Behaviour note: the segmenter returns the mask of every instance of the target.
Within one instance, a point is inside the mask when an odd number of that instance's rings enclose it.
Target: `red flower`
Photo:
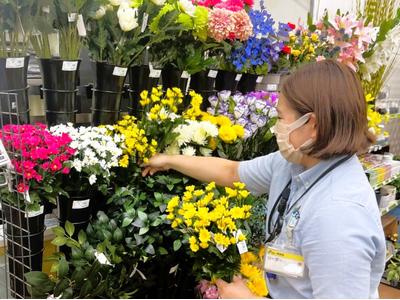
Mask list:
[[[296,27],[296,25],[292,23],[288,22],[288,25],[293,31]]]
[[[289,46],[285,45],[282,49],[281,51],[286,54],[290,54],[291,52],[291,48]]]
[[[64,174],[69,174],[70,173],[70,169],[66,167],[62,169],[61,173]]]
[[[32,170],[28,170],[24,172],[24,177],[27,179],[31,179],[33,178],[35,174],[33,173],[36,171]]]
[[[28,186],[21,182],[21,184],[20,182],[17,186],[17,190],[19,193],[23,193],[29,190],[29,186]]]
[[[244,0],[245,4],[251,7],[253,6],[254,2],[253,0]]]

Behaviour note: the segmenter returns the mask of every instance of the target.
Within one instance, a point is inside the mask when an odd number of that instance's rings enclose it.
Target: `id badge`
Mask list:
[[[304,257],[293,248],[282,246],[267,244],[266,247],[265,257],[264,264],[264,268],[266,272],[293,278],[303,278],[305,269]]]

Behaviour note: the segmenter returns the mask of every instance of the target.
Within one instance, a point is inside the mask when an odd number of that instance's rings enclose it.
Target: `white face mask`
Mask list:
[[[276,124],[272,129],[276,136],[279,149],[283,157],[288,161],[296,164],[300,164],[304,154],[300,151],[313,143],[312,139],[307,140],[306,142],[302,144],[299,148],[295,149],[293,145],[290,143],[289,139],[290,133],[307,123],[312,113],[307,113],[298,119],[294,122],[290,124],[283,124],[278,120]]]

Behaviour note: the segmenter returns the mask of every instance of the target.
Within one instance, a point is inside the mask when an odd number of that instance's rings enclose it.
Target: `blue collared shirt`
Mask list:
[[[343,157],[324,160],[307,170],[300,166],[287,162],[278,151],[269,155],[239,163],[239,179],[246,184],[249,191],[256,195],[269,194],[267,206],[267,220],[272,217],[273,225],[278,213],[269,215],[273,205],[288,182],[292,180],[290,197],[288,202],[289,212],[285,217],[281,234],[277,238],[276,243],[286,244],[290,241],[286,224],[291,215],[290,209],[299,208],[300,218],[292,234],[293,247],[305,258],[305,276],[301,278],[291,278],[278,275],[276,279],[267,279],[270,295],[274,298],[378,298],[377,290],[384,270],[386,250],[384,234],[376,198],[357,156],[352,157],[325,176],[296,203],[296,201],[313,182],[331,165]]]

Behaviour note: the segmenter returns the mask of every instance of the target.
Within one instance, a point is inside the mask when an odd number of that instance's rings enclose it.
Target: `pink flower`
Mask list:
[[[20,182],[17,186],[17,191],[20,193],[24,193],[29,190],[29,186],[28,186],[21,182],[21,184]]]
[[[61,169],[62,167],[62,165],[58,159],[55,159],[54,161],[50,163],[49,169],[54,172],[55,172]]]
[[[324,61],[326,58],[323,56],[319,55],[316,59],[317,62]]]
[[[238,11],[233,14],[233,18],[235,26],[235,28],[233,32],[235,34],[235,38],[239,39],[240,41],[244,41],[248,39],[251,35],[253,30],[253,27],[250,19],[249,16],[245,10],[241,10],[239,11]]]
[[[209,14],[209,31],[210,37],[214,38],[218,42],[228,39],[230,32],[234,32],[234,24],[232,21],[232,12],[226,9],[214,8],[216,9],[211,10]]]
[[[215,5],[215,8],[221,8],[229,10],[235,12],[243,9],[244,7],[244,2],[241,0],[229,0],[227,1],[222,1]]]
[[[37,165],[33,162],[28,160],[27,161],[23,161],[22,164],[22,166],[24,170],[30,170],[35,169],[33,168]]]
[[[217,287],[215,285],[211,285],[205,292],[203,296],[203,298],[208,299],[218,299],[219,297],[219,295]]]
[[[50,167],[50,162],[46,162],[41,165],[42,169],[47,171]]]
[[[70,173],[70,169],[66,167],[64,167],[61,172],[63,174],[69,174]]]

